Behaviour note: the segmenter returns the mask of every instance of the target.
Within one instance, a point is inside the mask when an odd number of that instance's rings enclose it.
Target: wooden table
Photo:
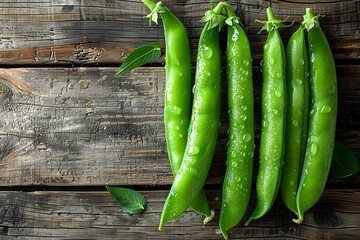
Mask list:
[[[163,124],[164,56],[157,62],[115,78],[115,72],[128,53],[140,45],[154,41],[164,42],[162,24],[150,26],[144,16],[149,13],[140,1],[130,0],[121,1],[109,0],[12,0],[2,0],[0,4],[0,105],[1,109],[0,136],[0,239],[222,239],[218,227],[218,219],[221,202],[221,185],[225,170],[227,134],[226,105],[223,100],[220,131],[217,148],[205,187],[210,206],[216,211],[216,218],[206,226],[202,225],[202,218],[190,210],[165,226],[161,233],[157,229],[162,207],[173,179],[167,157],[164,138]],[[266,34],[257,34],[261,26],[254,23],[254,19],[265,19],[265,7],[272,6],[275,14],[280,18],[301,21],[306,7],[312,7],[316,13],[324,14],[321,23],[333,51],[337,67],[339,91],[339,113],[336,138],[351,147],[359,158],[360,152],[360,11],[360,0],[350,0],[284,1],[245,0],[241,1],[230,1],[242,21],[251,42],[253,56],[256,116],[256,142],[259,138],[261,82],[260,62]],[[270,239],[358,239],[360,234],[360,174],[344,179],[330,178],[325,191],[318,204],[306,213],[304,222],[300,225],[292,223],[293,214],[284,206],[280,196],[267,216],[247,227],[242,222],[230,232],[230,239],[250,238]],[[208,1],[163,1],[182,20],[189,32],[193,58],[195,61],[197,43],[203,24],[198,21],[209,7]],[[128,187],[142,192],[149,201],[146,209],[141,215],[130,215],[122,211],[116,202],[105,189],[106,185]],[[285,43],[298,24],[281,32]],[[248,218],[254,206],[255,196],[253,191],[250,205],[244,219]],[[225,32],[221,32],[221,46],[225,47]],[[259,159],[255,154],[255,172]],[[226,89],[225,75],[223,84]]]

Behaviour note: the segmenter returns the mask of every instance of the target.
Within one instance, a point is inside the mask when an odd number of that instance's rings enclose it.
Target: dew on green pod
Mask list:
[[[314,157],[317,153],[318,151],[318,145],[316,143],[312,143],[311,146],[311,150],[310,148],[311,151],[311,153]]]
[[[303,80],[299,78],[295,80],[297,81],[296,82],[298,85],[302,85],[303,84]]]
[[[293,126],[298,126],[298,124],[299,124],[297,120],[294,119],[292,122],[293,124]]]
[[[211,48],[207,47],[205,47],[204,50],[205,50],[204,53],[204,58],[207,59],[211,58],[213,54],[213,50]]]
[[[270,65],[273,65],[275,62],[276,61],[272,58],[270,58],[269,61]]]
[[[332,106],[326,105],[322,107],[320,111],[322,113],[327,113],[331,112],[332,108],[330,107]]]
[[[196,146],[190,146],[187,152],[189,156],[193,156],[199,154],[200,150],[200,149],[199,147],[195,145]]]
[[[267,120],[263,120],[262,123],[262,125],[265,129],[268,125],[268,121]]]
[[[182,108],[178,106],[175,105],[173,108],[173,110],[174,114],[179,115],[181,114],[182,110]]]
[[[237,176],[233,179],[237,182],[240,182],[241,181],[241,177]]]
[[[276,96],[280,98],[282,95],[281,91],[280,90],[276,90],[275,93]]]
[[[238,164],[236,161],[232,161],[231,165],[233,165],[231,166],[235,168],[239,165]]]
[[[238,153],[234,150],[232,150],[230,154],[232,158],[236,158],[237,154]]]
[[[245,134],[243,137],[243,141],[245,142],[249,142],[251,139],[251,135],[249,134]]]

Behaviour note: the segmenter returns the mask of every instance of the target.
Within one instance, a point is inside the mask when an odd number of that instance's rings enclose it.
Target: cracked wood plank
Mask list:
[[[5,85],[0,85],[0,107],[1,111],[0,124],[0,168],[3,172],[0,176],[0,186],[34,186],[38,185],[59,186],[83,186],[112,184],[131,185],[163,185],[171,184],[173,177],[167,160],[163,126],[163,108],[164,68],[140,68],[119,78],[114,76],[117,68],[92,68],[21,68],[4,70],[8,74],[1,76],[5,82],[8,75],[19,79],[27,84],[33,94],[20,94]],[[360,154],[360,110],[359,86],[360,66],[338,66],[339,101],[339,117],[337,131],[337,138],[353,148],[359,158]],[[225,169],[227,137],[227,114],[226,95],[223,94],[221,121],[218,143],[207,184],[221,184]],[[260,117],[261,73],[259,67],[254,67],[255,100],[255,126],[256,146],[258,146],[261,121]],[[331,182],[358,182],[360,174],[341,180],[332,179]],[[223,75],[223,92],[226,93],[226,79]],[[258,156],[256,147],[255,154],[255,170]]]
[[[202,217],[190,210],[186,212],[178,218],[166,224],[162,232],[157,231],[163,205],[168,191],[141,191],[149,202],[143,213],[136,215],[130,215],[122,211],[115,200],[106,192],[58,192],[54,191],[38,192],[0,192],[0,236],[10,240],[16,239],[133,239],[222,239],[218,225],[221,202],[221,191],[215,190],[206,190],[209,204],[216,212],[215,218],[205,226],[202,223]],[[317,204],[305,214],[305,218],[303,224],[295,224],[291,220],[294,216],[281,201],[277,201],[269,213],[249,226],[244,225],[245,220],[249,217],[254,206],[254,196],[250,201],[249,207],[242,221],[228,233],[230,239],[258,238],[265,239],[358,239],[358,234],[360,230],[360,193],[358,189],[348,190],[326,190]]]
[[[164,38],[161,20],[158,26],[148,26],[148,22],[144,17],[149,11],[140,1],[86,0],[78,0],[70,1],[66,0],[12,1],[0,1],[0,18],[2,26],[0,33],[0,64],[4,65],[25,64],[56,64],[71,63],[75,64],[90,63],[98,63],[117,64],[123,60],[131,50],[145,43],[160,41],[164,47]],[[328,38],[335,57],[337,61],[359,59],[359,8],[359,1],[349,0],[345,1],[331,0],[309,2],[305,5],[302,1],[264,1],[252,0],[236,1],[232,0],[231,3],[244,24],[250,40],[254,60],[260,60],[262,56],[262,48],[267,34],[257,34],[261,26],[255,23],[254,19],[265,19],[265,9],[269,6],[273,7],[275,13],[278,18],[284,19],[288,16],[297,23],[301,21],[306,7],[313,7],[315,13],[325,15],[321,20],[321,25]],[[198,39],[203,26],[200,20],[209,7],[208,0],[199,1],[165,1],[166,5],[181,19],[188,30],[193,53],[193,60],[195,58]],[[296,24],[291,28],[281,30],[285,42],[298,25]],[[225,31],[221,35],[222,46],[225,46]],[[164,62],[164,57],[159,60]]]

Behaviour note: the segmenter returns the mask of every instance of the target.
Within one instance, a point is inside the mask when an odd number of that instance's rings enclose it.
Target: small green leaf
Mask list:
[[[126,212],[132,214],[136,214],[140,213],[145,209],[147,202],[146,198],[140,193],[134,190],[125,188],[116,187],[112,187],[106,186],[107,189],[118,202],[121,208]]]
[[[151,17],[151,20],[157,24],[158,24],[158,13],[156,12],[154,12]]]
[[[335,141],[331,170],[331,174],[333,177],[340,178],[344,178],[352,175],[357,173],[359,170],[359,165],[357,157],[355,153],[349,147],[342,143],[338,141]]]
[[[118,76],[122,74],[123,73],[128,72],[147,63],[152,62],[156,60],[161,56],[161,52],[160,43],[158,42],[154,42],[142,46],[132,51],[121,65],[116,74]]]
[[[204,15],[204,16],[200,21],[200,22],[204,22],[205,23],[209,21],[215,16],[216,16],[216,12],[215,14],[212,10],[207,11]]]

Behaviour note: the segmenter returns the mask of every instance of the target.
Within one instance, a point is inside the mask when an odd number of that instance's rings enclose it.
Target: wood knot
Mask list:
[[[333,209],[328,209],[326,210],[320,211],[314,214],[314,222],[321,227],[328,227],[332,228],[339,227],[344,221],[341,217],[337,216]]]
[[[22,79],[18,77],[14,76],[12,70],[6,69],[0,69],[0,106],[8,105],[12,98],[14,93],[23,94],[32,94],[28,84]]]
[[[7,87],[1,84],[0,85],[0,105],[1,107],[7,105],[11,101],[13,94],[10,88]]]

